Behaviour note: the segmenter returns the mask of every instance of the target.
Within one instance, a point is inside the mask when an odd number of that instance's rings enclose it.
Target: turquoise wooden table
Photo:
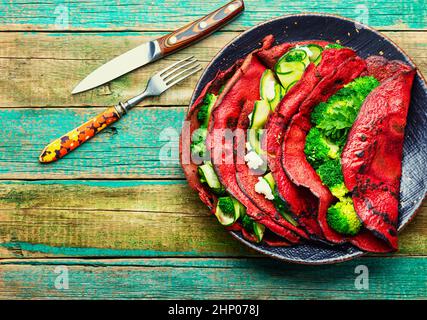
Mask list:
[[[101,109],[132,96],[140,91],[151,73],[193,53],[205,66],[219,49],[244,30],[267,19],[284,14],[310,11],[333,13],[356,19],[380,30],[400,45],[413,59],[423,73],[427,75],[427,16],[425,0],[381,0],[365,2],[350,0],[287,1],[247,0],[244,14],[219,32],[192,47],[134,72],[98,89],[74,96],[69,94],[76,83],[100,64],[148,39],[159,36],[220,6],[225,1],[215,0],[200,1],[176,0],[81,1],[76,0],[16,1],[0,0],[0,294],[0,298],[203,298],[326,299],[427,298],[427,209],[425,203],[414,220],[401,234],[400,252],[383,257],[371,255],[338,265],[320,266],[303,266],[286,264],[260,256],[238,243],[219,225],[186,184],[177,159],[177,139],[190,97],[197,80],[196,75],[156,99],[147,100],[120,122],[60,161],[49,165],[41,165],[36,161],[40,151],[46,143],[98,113]],[[359,270],[369,270],[369,283],[360,286]]]

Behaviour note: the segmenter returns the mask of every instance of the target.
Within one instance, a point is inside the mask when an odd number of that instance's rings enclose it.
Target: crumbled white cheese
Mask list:
[[[244,158],[247,163],[248,167],[255,170],[261,167],[264,163],[262,158],[254,151],[251,151],[247,153]]]
[[[297,45],[296,48],[297,49],[299,49],[305,51],[309,57],[313,56],[313,52],[307,47],[305,46],[301,46]]]
[[[263,194],[267,200],[274,200],[274,196],[270,187],[266,180],[262,177],[258,177],[258,183],[255,184],[255,191],[260,194]]]
[[[249,151],[247,152],[252,151],[252,147],[250,143],[251,142],[246,142],[246,150]]]

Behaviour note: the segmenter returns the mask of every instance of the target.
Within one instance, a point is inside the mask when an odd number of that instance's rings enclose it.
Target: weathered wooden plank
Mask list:
[[[0,101],[0,107],[42,107],[51,106],[55,107],[68,106],[108,106],[136,95],[143,89],[146,82],[152,74],[175,61],[179,60],[190,55],[196,55],[204,67],[220,49],[240,33],[234,32],[219,32],[197,44],[180,52],[155,63],[146,66],[114,81],[110,84],[82,94],[72,96],[70,93],[74,86],[88,74],[104,62],[144,41],[160,36],[159,32],[125,33],[41,33],[0,33]],[[398,43],[413,59],[423,73],[427,75],[427,32],[386,32],[385,34]],[[147,99],[141,105],[187,105],[200,73],[181,83],[158,98]]]
[[[250,254],[249,250],[238,244],[219,224],[184,181],[38,181],[34,182],[3,182],[0,186],[0,258],[15,257],[88,256],[229,256]]]
[[[0,179],[84,178],[158,178],[162,177],[183,178],[178,159],[178,139],[186,109],[182,107],[138,108],[129,113],[126,117],[113,126],[106,129],[93,139],[59,161],[45,165],[38,163],[38,155],[47,143],[74,128],[100,112],[100,108],[36,109],[3,109],[0,115],[1,119],[0,134]]]
[[[26,1],[11,1],[5,0],[0,3],[0,30],[54,30],[58,29],[81,30],[172,30],[206,14],[227,2],[223,0],[210,0],[197,2],[186,0],[151,1],[147,0],[110,1],[94,0],[82,2],[77,0],[73,0],[65,2],[58,0],[51,0],[40,2]],[[226,30],[240,30],[272,18],[285,14],[292,14],[306,12],[322,12],[342,15],[381,28],[405,29],[410,28],[425,28],[426,20],[426,8],[424,0],[403,1],[399,0],[378,0],[374,2],[362,2],[355,0],[337,0],[333,1],[325,0],[310,1],[296,0],[291,2],[283,1],[257,0],[246,0],[246,10],[236,21],[226,27]]]
[[[0,258],[56,257],[127,256],[149,257],[164,256],[246,256],[254,254],[230,236],[208,211],[184,181],[75,181],[58,181],[47,180],[34,182],[16,181],[3,181],[0,185]],[[400,250],[396,255],[427,255],[427,208],[426,203],[417,216],[403,232],[400,237]]]
[[[144,259],[122,260],[78,260],[0,261],[0,298],[7,299],[46,299],[51,298],[66,299],[157,299],[253,299],[425,299],[427,295],[426,276],[427,258],[364,258],[332,266],[311,266],[290,265],[267,259]],[[368,289],[359,286],[360,280],[355,280],[361,271],[357,267],[367,270],[369,276],[367,281]],[[64,283],[68,284],[67,289],[63,288]],[[66,276],[69,282],[63,281]]]

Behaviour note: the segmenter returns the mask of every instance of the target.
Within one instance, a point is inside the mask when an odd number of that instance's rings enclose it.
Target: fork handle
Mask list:
[[[93,137],[108,126],[117,121],[121,118],[121,114],[114,105],[90,120],[52,142],[44,148],[39,157],[39,161],[42,163],[49,163],[57,160],[63,157]]]
[[[169,34],[158,39],[159,44],[162,54],[166,55],[175,51],[183,48],[195,42],[200,40],[224,25],[234,18],[245,9],[243,0],[234,0],[215,11]]]

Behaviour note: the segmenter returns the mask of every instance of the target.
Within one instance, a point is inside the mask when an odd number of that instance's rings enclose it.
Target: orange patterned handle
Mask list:
[[[158,39],[160,48],[163,55],[166,55],[172,52],[183,48],[199,40],[213,32],[227,23],[244,10],[244,4],[243,0],[234,0],[215,11],[202,18],[187,25],[159,39]]]
[[[120,119],[120,116],[115,107],[111,107],[106,110],[77,128],[71,131],[59,138],[55,140],[45,147],[40,155],[39,160],[42,163],[49,163],[57,160],[63,157],[78,147],[85,142],[93,137],[98,133],[109,125]]]

